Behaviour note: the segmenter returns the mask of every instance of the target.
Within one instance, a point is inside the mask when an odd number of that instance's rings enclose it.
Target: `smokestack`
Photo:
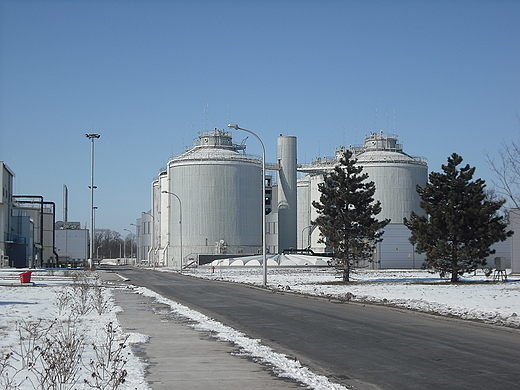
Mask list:
[[[280,253],[285,249],[293,248],[297,249],[297,157],[297,140],[295,136],[280,136],[278,139],[278,161],[279,165],[278,182],[278,249]]]
[[[68,190],[66,185],[63,185],[63,219],[64,225],[66,228],[68,209]]]

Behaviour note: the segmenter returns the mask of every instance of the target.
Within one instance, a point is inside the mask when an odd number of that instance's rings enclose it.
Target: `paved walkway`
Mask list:
[[[134,346],[134,353],[147,362],[148,366],[145,378],[153,390],[212,389],[240,390],[245,389],[259,390],[282,389],[302,389],[301,385],[275,376],[265,367],[246,358],[232,355],[237,348],[230,344],[210,337],[208,333],[195,330],[171,314],[170,308],[166,305],[155,302],[150,298],[135,293],[130,289],[113,289],[116,304],[124,310],[116,316],[125,331],[139,333],[151,336],[147,343]],[[118,285],[123,283],[116,273],[108,271],[100,271],[102,279],[108,283]]]

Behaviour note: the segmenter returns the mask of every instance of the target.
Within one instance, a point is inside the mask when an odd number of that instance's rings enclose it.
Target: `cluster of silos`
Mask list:
[[[153,262],[173,267],[184,265],[204,254],[254,254],[261,251],[262,241],[262,158],[244,154],[245,145],[233,144],[231,132],[216,129],[199,136],[194,142],[193,148],[181,155],[170,159],[167,166],[153,183],[154,249]]]
[[[154,264],[176,267],[200,260],[200,255],[244,255],[261,253],[262,239],[262,195],[262,175],[262,158],[245,154],[245,145],[233,144],[231,132],[216,129],[198,136],[191,149],[181,155],[171,158],[152,184],[152,247],[149,260]],[[427,161],[422,158],[412,157],[404,152],[395,135],[381,133],[368,134],[362,147],[348,147],[376,187],[375,199],[382,203],[382,211],[378,218],[388,218],[392,221],[385,229],[384,242],[379,245],[374,256],[375,264],[384,258],[384,267],[418,267],[421,262],[408,241],[409,233],[402,220],[413,211],[421,215],[420,199],[416,191],[416,185],[424,186],[427,181]],[[319,242],[319,230],[311,223],[318,216],[311,202],[319,200],[318,184],[323,181],[323,176],[337,165],[344,148],[338,149],[334,158],[320,158],[306,166],[297,166],[296,136],[280,136],[278,140],[278,158],[276,164],[266,164],[267,170],[278,172],[272,194],[272,211],[267,217],[267,247],[279,253],[287,249],[310,249],[316,253],[326,252],[324,245]],[[297,180],[297,171],[304,175]]]
[[[427,162],[424,158],[413,157],[403,152],[402,144],[397,141],[397,136],[381,132],[369,134],[364,141],[364,145],[357,147],[349,147],[357,161],[363,168],[363,173],[368,173],[368,180],[375,182],[376,191],[374,197],[381,202],[382,211],[377,217],[381,219],[389,218],[391,222],[385,229],[384,241],[377,247],[373,260],[376,267],[380,266],[381,259],[385,259],[385,268],[394,267],[412,267],[420,265],[422,259],[416,259],[417,255],[408,240],[409,232],[403,224],[403,218],[409,218],[412,211],[420,215],[424,213],[420,206],[420,198],[416,190],[417,184],[424,187],[427,182],[428,171]],[[316,210],[312,205],[312,201],[319,201],[320,195],[317,185],[323,181],[323,174],[329,172],[339,163],[339,159],[346,148],[339,148],[334,158],[320,158],[298,170],[306,174],[298,180],[298,244],[304,248],[308,247],[316,253],[324,252],[326,249],[322,243],[318,243],[320,232],[311,223],[317,216]]]

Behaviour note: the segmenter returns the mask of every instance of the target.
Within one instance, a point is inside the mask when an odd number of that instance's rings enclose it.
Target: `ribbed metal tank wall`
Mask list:
[[[380,201],[382,205],[382,211],[377,217],[381,219],[389,218],[392,223],[403,223],[403,218],[409,218],[412,210],[421,215],[424,213],[420,206],[420,199],[416,191],[417,184],[424,188],[427,180],[427,170],[425,166],[415,165],[411,165],[404,163],[384,163],[364,162],[360,160],[358,161],[363,167],[363,172],[368,173],[369,179],[375,183],[376,187],[376,192],[374,198]]]
[[[295,136],[280,136],[278,139],[278,164],[279,168],[278,175],[278,249],[280,252],[286,249],[293,248],[297,248],[297,151],[297,140]]]
[[[182,210],[175,196],[163,193],[167,198],[169,213],[169,244],[171,252],[167,256],[176,263],[180,257],[180,243],[182,227],[182,239],[183,265],[187,258],[196,254],[239,253],[257,253],[261,250],[262,238],[262,168],[260,158],[254,158],[238,152],[240,145],[233,145],[230,133],[218,130],[201,135],[195,143],[195,147],[181,156],[171,159],[168,164],[168,186],[165,190],[177,195],[182,203]],[[178,213],[182,212],[182,222]]]
[[[420,205],[420,198],[416,190],[417,185],[423,187],[427,184],[428,169],[426,159],[412,157],[402,151],[402,145],[398,143],[396,135],[388,135],[381,132],[371,134],[365,138],[364,147],[355,150],[358,165],[363,165],[363,172],[369,174],[369,179],[375,183],[376,188],[375,199],[380,201],[382,205],[382,212],[378,215],[379,219],[389,218],[392,223],[403,224],[403,218],[409,218],[412,211],[420,215],[425,214]]]

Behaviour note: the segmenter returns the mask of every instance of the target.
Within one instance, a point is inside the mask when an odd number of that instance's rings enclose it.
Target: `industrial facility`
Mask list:
[[[152,204],[149,212],[143,212],[138,221],[138,262],[182,269],[191,265],[200,265],[219,260],[219,264],[250,265],[262,263],[262,191],[265,191],[265,243],[268,255],[268,264],[291,264],[291,260],[277,255],[284,253],[315,254],[317,259],[298,259],[294,264],[318,265],[327,263],[322,259],[331,256],[324,244],[318,242],[320,233],[311,222],[318,216],[311,202],[319,200],[318,184],[323,181],[323,176],[337,165],[346,147],[337,148],[334,157],[322,157],[306,165],[297,164],[297,138],[293,136],[278,136],[277,163],[265,163],[265,181],[262,186],[262,157],[246,154],[246,143],[234,144],[231,132],[215,129],[201,134],[194,140],[193,147],[181,155],[172,157],[152,183]],[[382,211],[378,218],[392,220],[385,230],[382,242],[378,243],[372,257],[357,266],[371,268],[420,268],[425,256],[416,252],[408,240],[410,233],[402,221],[412,213],[423,214],[416,186],[424,186],[428,179],[427,159],[405,153],[397,135],[380,132],[366,135],[363,145],[347,147],[375,184],[376,190],[374,198],[381,202]],[[505,257],[510,262],[510,242],[496,244],[497,256]]]
[[[56,251],[54,230],[55,216],[55,202],[46,201],[42,195],[13,195],[13,184],[14,172],[4,163],[0,160],[0,174],[2,186],[2,196],[0,200],[0,266],[20,268],[25,267],[41,267],[56,266],[58,257]]]
[[[380,132],[367,135],[362,145],[337,148],[334,157],[320,157],[305,166],[297,163],[297,140],[296,136],[280,135],[277,142],[277,162],[268,164],[264,158],[246,153],[246,142],[234,143],[231,131],[215,129],[198,135],[190,149],[180,155],[171,157],[151,184],[151,208],[136,220],[137,245],[136,264],[172,267],[179,270],[191,266],[217,262],[231,266],[263,264],[263,244],[266,249],[266,264],[271,266],[326,265],[331,251],[319,242],[320,232],[312,222],[318,216],[312,202],[320,199],[318,186],[337,164],[347,148],[376,187],[374,198],[381,202],[382,212],[376,217],[391,220],[384,230],[383,241],[377,244],[372,256],[356,266],[367,268],[420,268],[424,259],[409,242],[410,233],[402,221],[412,213],[423,214],[416,187],[426,185],[428,178],[427,159],[405,153],[397,135]],[[63,221],[56,221],[56,206],[39,195],[13,195],[13,171],[0,161],[2,192],[0,203],[0,267],[19,267],[80,266],[85,265],[89,255],[89,231],[67,218],[67,189],[64,184]],[[507,267],[512,267],[514,272],[520,272],[520,259],[513,256],[519,240],[514,238],[493,245],[496,252],[487,262],[492,266],[495,257],[503,258]],[[519,210],[511,210],[511,228],[520,224]]]

